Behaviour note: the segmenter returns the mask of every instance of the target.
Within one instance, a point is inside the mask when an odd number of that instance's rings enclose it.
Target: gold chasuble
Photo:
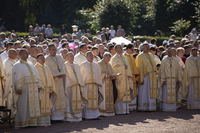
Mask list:
[[[104,96],[105,104],[105,109],[107,110],[102,110],[101,108],[100,112],[112,112],[110,113],[114,112],[114,105],[113,90],[112,80],[110,78],[106,78],[106,75],[113,75],[113,71],[111,65],[108,63],[106,63],[102,60],[98,62],[99,66],[101,70],[101,77],[103,82],[104,80],[105,86],[105,98]]]
[[[165,85],[166,83],[167,89],[167,104],[176,104],[176,90],[178,86],[177,82],[179,82],[179,84],[182,80],[182,73],[181,68],[177,60],[175,58],[177,57],[168,57],[166,58],[162,61],[161,66],[159,72],[160,81],[161,85],[161,86],[158,88],[162,90],[163,85]]]
[[[40,95],[39,88],[43,88],[42,84],[39,77],[38,73],[32,63],[27,62],[22,60],[19,60],[13,67],[13,80],[14,97],[15,101],[14,108],[16,109],[15,126],[17,127],[36,126],[37,126],[37,118],[41,117],[40,116],[40,108],[39,103]],[[20,90],[23,92],[20,94],[19,94],[15,91]]]
[[[48,65],[47,67],[44,63],[44,65],[41,65],[41,64],[37,62],[35,65],[36,70],[37,70],[41,80],[44,87],[43,93],[40,104],[41,108],[41,116],[46,116],[51,115],[51,104],[55,102],[56,101],[52,102],[51,103],[50,94],[50,93],[54,92],[55,95],[55,87],[53,77],[50,70],[49,71]]]
[[[64,111],[66,108],[66,104],[65,87],[65,80],[66,79],[57,77],[61,75],[66,75],[66,72],[63,58],[59,55],[53,56],[50,55],[46,57],[46,64],[50,70],[53,76],[55,86],[56,98],[55,103],[56,111]]]
[[[87,110],[95,110],[99,109],[99,104],[103,101],[102,90],[102,82],[100,69],[98,65],[99,64],[97,64],[93,62],[91,63],[87,61],[80,65],[80,69],[84,84],[86,85],[84,86],[88,88],[88,89],[84,89],[84,91],[88,90],[86,91],[88,92],[83,92],[87,94],[88,104],[87,108],[89,109]],[[98,88],[98,92],[97,90]]]
[[[137,66],[136,68],[136,63],[135,59],[131,53],[131,55],[127,53],[124,53],[124,56],[127,57],[130,69],[132,74],[133,86],[134,90],[133,93],[134,99],[136,97],[137,93],[136,89],[137,90],[136,86],[137,88],[136,84],[137,86],[136,81],[138,81],[139,76],[138,78],[139,72]]]
[[[128,62],[127,58],[125,56],[117,54],[116,54],[111,58],[110,63],[112,67],[114,74],[120,73],[119,77],[118,75],[116,81],[116,85],[118,93],[118,96],[116,102],[117,103],[122,100],[124,102],[131,102],[130,89],[134,89],[133,88],[132,80],[129,80],[129,77],[133,78],[132,77],[132,76]]]
[[[193,91],[194,97],[194,99],[198,101],[200,101],[200,58],[199,56],[195,57],[193,56],[189,56],[191,57],[188,57],[185,64],[184,74],[183,87],[184,85],[183,89],[185,90],[182,91],[183,95],[184,96],[188,95],[188,91],[189,87],[191,84],[192,83],[193,83],[194,93]]]
[[[69,88],[70,88],[71,92],[71,98],[72,112],[74,113],[78,113],[82,112],[83,105],[87,103],[87,96],[85,91],[84,90],[84,84],[81,76],[80,69],[79,65],[77,64],[71,64],[68,62],[65,63],[66,71],[66,88]],[[67,96],[68,95],[70,94],[67,94],[67,89],[65,91]]]
[[[153,55],[150,53],[141,53],[137,56],[136,61],[136,67],[138,68],[139,72],[139,83],[142,84],[144,83],[144,79],[148,74],[150,78],[150,97],[153,98],[157,98],[157,72],[156,63],[155,63]]]

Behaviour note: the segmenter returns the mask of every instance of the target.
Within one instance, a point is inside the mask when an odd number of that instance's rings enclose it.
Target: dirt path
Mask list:
[[[70,132],[77,133],[81,132],[84,133],[139,133],[144,133],[142,132],[149,133],[200,133],[200,110],[179,110],[176,112],[132,112],[131,114],[127,115],[119,115],[112,117],[101,117],[100,120],[87,120],[77,123],[69,123],[69,122],[53,124],[52,126],[48,127],[27,128],[17,129],[12,128],[10,129],[5,129],[5,127],[0,127],[0,133],[8,132],[15,133],[66,133]]]

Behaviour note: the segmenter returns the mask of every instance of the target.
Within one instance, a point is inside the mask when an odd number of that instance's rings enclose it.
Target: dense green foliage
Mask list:
[[[175,34],[180,34],[181,36],[187,33],[186,31],[189,29],[190,25],[190,21],[185,21],[187,20],[179,19],[181,20],[176,20],[178,21],[174,22],[172,27],[170,27],[172,32],[177,33]]]
[[[49,23],[53,25],[54,31],[59,32],[60,26],[61,24],[65,24],[68,32],[71,32],[71,25],[75,24],[79,25],[79,28],[90,29],[94,31],[99,30],[103,27],[107,27],[111,25],[117,26],[119,24],[123,26],[126,31],[128,35],[138,35],[136,34],[145,35],[154,35],[155,31],[161,35],[168,35],[172,33],[179,35],[189,32],[191,28],[195,27],[200,28],[200,0],[135,0],[3,0],[0,5],[0,23],[4,23],[8,30],[14,29],[18,31],[26,31],[29,24],[35,25],[36,23],[43,24],[47,24]],[[184,20],[187,22],[187,26],[178,31],[171,27],[177,27],[179,20]]]

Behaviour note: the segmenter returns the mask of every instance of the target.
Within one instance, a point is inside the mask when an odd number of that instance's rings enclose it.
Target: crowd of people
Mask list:
[[[200,109],[200,37],[195,29],[190,33],[180,40],[177,40],[175,35],[171,35],[169,40],[164,40],[162,44],[158,44],[156,39],[150,38],[143,42],[139,40],[133,40],[127,45],[109,41],[113,38],[123,36],[126,34],[121,25],[116,32],[113,26],[109,28],[102,28],[90,41],[87,34],[82,35],[75,31],[71,34],[66,32],[58,38],[49,35],[41,30],[37,30],[38,24],[34,31],[38,31],[38,34],[31,34],[27,37],[19,37],[14,33],[5,34],[0,32],[1,47],[0,64],[0,75],[1,79],[0,86],[0,105],[12,110],[12,117],[15,118],[15,127],[40,126],[48,126],[55,121],[62,121],[77,122],[86,119],[97,119],[101,116],[112,116],[120,114],[128,114],[132,111],[136,110],[141,111],[154,111],[158,110],[167,111],[174,111],[186,104],[188,109]],[[48,30],[49,33],[54,31]],[[52,27],[48,25],[49,29]]]

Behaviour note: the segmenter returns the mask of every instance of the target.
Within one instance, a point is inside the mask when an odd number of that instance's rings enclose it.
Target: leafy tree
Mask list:
[[[43,8],[44,7],[46,2],[48,1],[46,0],[41,1],[43,0],[19,0],[19,4],[25,11],[25,19],[24,21],[26,25],[35,24],[37,23],[37,20],[42,12]]]
[[[170,27],[174,24],[172,23],[182,18],[186,20],[190,20],[190,23],[192,27],[196,27],[196,20],[193,16],[195,15],[195,9],[194,2],[196,2],[196,0],[150,0],[146,3],[149,3],[149,5],[147,8],[147,12],[145,16],[147,19],[148,20],[153,22],[154,30],[159,30],[163,32],[168,34],[168,32],[170,31]],[[198,6],[196,9],[199,10]],[[197,14],[196,16],[198,16]]]
[[[168,6],[169,6],[167,2],[169,0],[157,0],[155,6],[155,27],[157,30],[161,30],[163,32],[167,32],[169,31],[168,28],[170,24],[170,15],[168,11]]]
[[[170,27],[172,32],[173,32],[181,36],[182,36],[187,33],[188,29],[190,28],[191,24],[190,23],[192,22],[182,19],[176,21],[172,24],[174,25]]]
[[[35,25],[35,23],[43,24],[51,24],[59,30],[60,24],[65,24],[68,32],[71,32],[71,25],[76,24],[81,28],[89,28],[94,30],[98,30],[102,27],[106,27],[112,25],[116,26],[120,24],[129,34],[152,35],[155,31],[159,31],[163,33],[168,35],[171,31],[170,27],[174,26],[174,22],[181,19],[190,21],[190,27],[200,27],[200,0],[134,0],[7,0],[3,0],[0,5],[0,24],[4,22],[8,30],[14,29],[18,31],[22,31],[27,30],[28,25],[31,24]]]
[[[136,26],[137,16],[135,16],[139,14],[139,6],[138,2],[139,0],[116,0],[98,0],[96,5],[94,6],[94,10],[93,10],[89,12],[86,11],[82,12],[82,15],[89,16],[89,18],[91,21],[90,26],[91,24],[91,29],[98,30],[102,27],[107,27],[111,25],[115,25],[113,26],[117,27],[117,25],[122,25],[123,28],[129,33],[133,32],[133,30]]]
[[[24,10],[20,7],[19,2],[19,0],[3,0],[2,2],[1,0],[0,9],[0,17],[1,21],[0,24],[4,24],[4,26],[5,26],[7,30],[14,30],[12,29],[19,31],[25,30],[24,29],[24,21],[25,15]]]
[[[195,14],[195,9],[194,2],[198,1],[200,0],[170,0],[169,3],[170,4],[169,9],[168,9],[170,13],[170,17],[172,21],[172,23],[176,21],[177,20],[182,19],[189,20],[191,24],[191,27],[196,27],[196,23],[194,18],[193,17]]]
[[[115,25],[113,26],[117,27],[117,25],[122,25],[122,27],[124,27],[126,31],[128,30],[130,31],[129,27],[131,26],[131,17],[132,15],[130,11],[125,4],[121,1],[117,2],[117,1],[112,2],[114,3],[110,3],[105,6],[103,10],[99,15],[99,23],[101,27],[109,27],[111,25]]]
[[[195,14],[193,18],[194,18],[196,23],[197,23],[199,28],[200,28],[200,1],[195,1],[193,4],[195,8]]]
[[[97,0],[89,0],[91,1],[85,0],[55,0],[19,0],[20,4],[20,5],[25,11],[26,16],[24,21],[26,25],[38,23],[42,24],[44,23],[45,24],[49,23],[53,25],[55,27],[60,27],[61,24],[65,24],[65,25],[70,33],[71,30],[71,25],[78,23],[79,23],[79,18],[81,17],[78,13],[77,11],[83,8],[92,8],[94,4],[95,4]]]

